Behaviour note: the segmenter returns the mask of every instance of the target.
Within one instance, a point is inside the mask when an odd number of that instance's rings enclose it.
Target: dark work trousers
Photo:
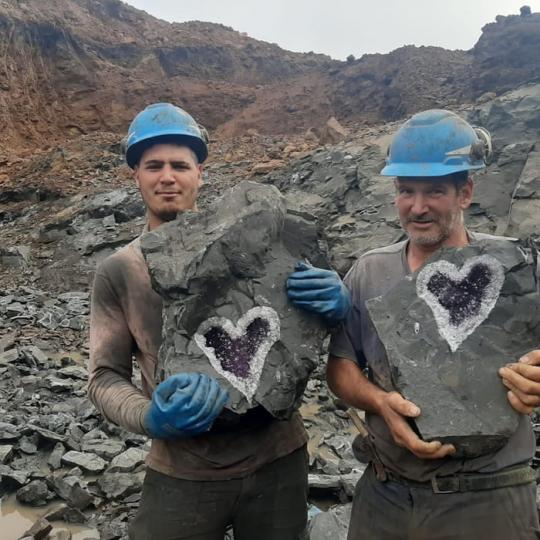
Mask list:
[[[129,538],[133,540],[174,540],[179,539],[202,540],[223,540],[227,526],[232,524],[235,540],[304,540],[307,517],[307,484],[308,464],[307,451],[305,446],[287,456],[265,465],[254,473],[243,478],[220,481],[196,481],[176,479],[149,469],[144,480],[141,503],[137,514],[129,528]]]
[[[382,482],[377,479],[371,465],[357,484],[347,540],[531,540],[540,538],[540,531],[536,506],[536,487],[534,483],[490,490],[445,494],[435,494],[430,488],[414,487],[393,481]]]

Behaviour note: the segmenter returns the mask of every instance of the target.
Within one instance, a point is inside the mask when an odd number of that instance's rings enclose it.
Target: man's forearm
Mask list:
[[[132,432],[146,434],[143,424],[143,419],[150,404],[149,400],[132,384],[114,370],[106,368],[98,368],[91,374],[88,386],[88,394],[90,399],[106,419]]]
[[[327,379],[330,389],[350,406],[370,412],[380,414],[381,404],[382,399],[388,393],[369,381],[358,366],[356,362],[348,359],[340,358],[330,355],[328,360],[327,369]]]

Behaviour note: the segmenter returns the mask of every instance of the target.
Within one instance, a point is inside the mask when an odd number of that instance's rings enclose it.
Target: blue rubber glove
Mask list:
[[[152,401],[149,409],[144,418],[144,426],[148,434],[153,438],[169,438],[188,437],[208,430],[215,418],[219,415],[228,399],[228,392],[220,387],[216,380],[204,374],[198,373],[180,373],[169,377],[157,386],[152,395]]]
[[[289,277],[287,281],[287,294],[292,303],[297,307],[322,316],[328,323],[333,324],[341,322],[347,315],[351,306],[350,294],[337,273],[333,271],[314,267],[299,261],[295,266],[295,271]]]

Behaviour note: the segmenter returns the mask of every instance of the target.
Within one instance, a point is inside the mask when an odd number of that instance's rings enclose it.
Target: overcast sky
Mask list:
[[[257,39],[275,43],[286,49],[301,52],[313,51],[327,54],[337,59],[344,59],[350,54],[360,57],[364,53],[385,53],[406,44],[439,46],[449,49],[471,49],[478,39],[483,25],[494,20],[496,15],[518,14],[521,5],[529,5],[534,12],[540,11],[540,0],[277,0],[126,0],[132,5],[164,20],[180,22],[192,20],[200,20],[224,24]]]

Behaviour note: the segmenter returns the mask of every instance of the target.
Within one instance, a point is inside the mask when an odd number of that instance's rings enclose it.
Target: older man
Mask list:
[[[373,455],[372,463],[357,486],[348,540],[375,539],[382,540],[527,539],[540,538],[534,475],[528,464],[535,452],[535,440],[528,414],[540,403],[540,350],[533,351],[500,370],[501,381],[508,389],[508,402],[522,415],[517,429],[502,449],[472,459],[454,458],[455,447],[437,441],[425,442],[411,428],[410,420],[420,415],[421,411],[389,385],[390,373],[385,351],[366,310],[366,300],[383,295],[426,263],[430,256],[443,247],[464,247],[488,236],[468,231],[464,223],[463,212],[472,203],[473,183],[468,173],[482,168],[489,141],[488,132],[476,130],[456,115],[448,111],[432,110],[415,115],[399,129],[393,140],[383,175],[395,177],[395,205],[407,240],[365,253],[353,266],[344,281],[351,293],[353,307],[343,328],[331,341],[327,377],[331,389],[351,406],[365,410]],[[432,487],[432,478],[453,478],[475,480],[460,483],[460,491],[441,493]],[[489,236],[493,240],[503,243],[511,240]],[[369,377],[363,370],[369,367]]]

